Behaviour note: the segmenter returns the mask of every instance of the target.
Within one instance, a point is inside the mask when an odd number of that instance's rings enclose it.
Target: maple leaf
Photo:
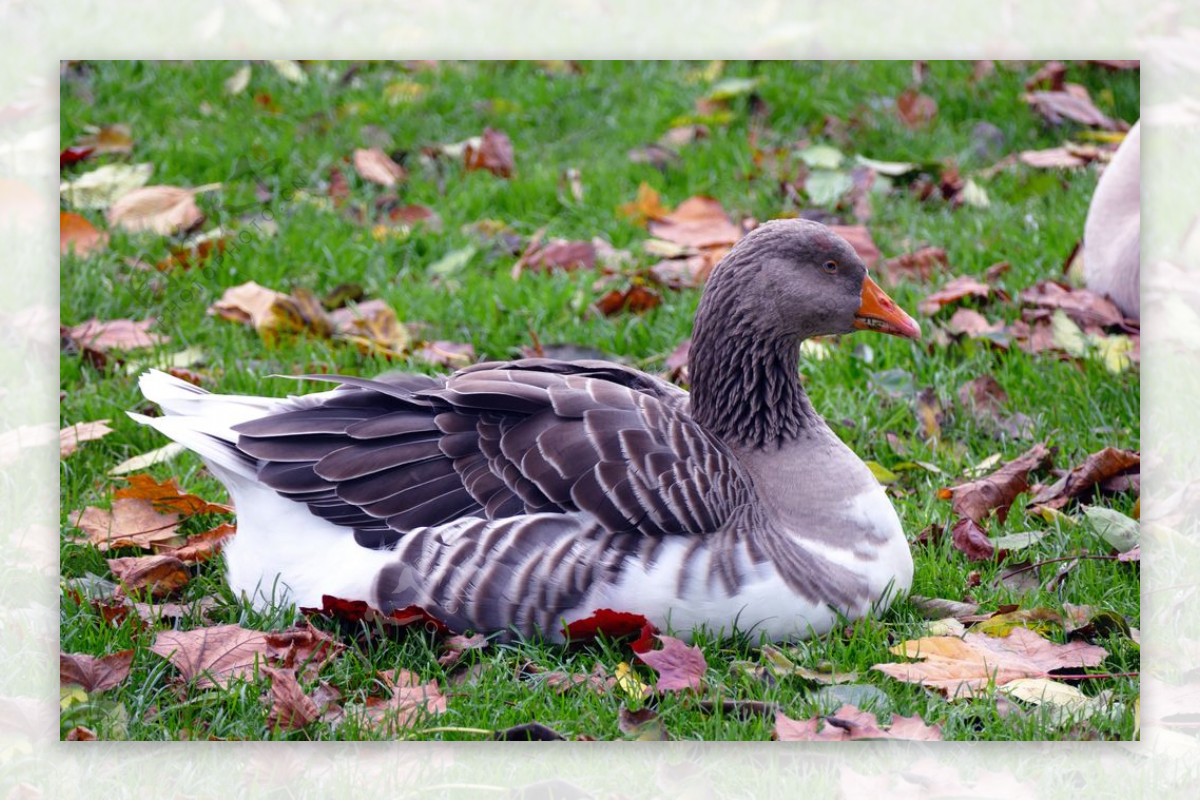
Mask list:
[[[232,679],[249,679],[256,665],[264,662],[269,649],[264,632],[245,629],[233,623],[187,631],[163,631],[157,635],[151,647],[152,652],[168,659],[178,670],[185,681],[196,680],[196,687],[201,689],[215,686],[226,689]]]
[[[511,178],[515,169],[514,153],[511,141],[507,135],[490,127],[485,129],[478,143],[469,142],[463,151],[464,163],[467,170],[487,170],[502,178]]]
[[[1026,628],[1015,628],[1002,639],[970,631],[962,638],[948,636],[928,637],[907,641],[890,649],[892,653],[923,661],[918,662],[877,664],[872,667],[899,681],[919,684],[938,690],[953,700],[985,693],[990,684],[999,686],[1018,678],[1046,678],[1053,669],[1090,667],[1100,664],[1108,654],[1105,649],[1081,642],[1059,645]]]
[[[944,500],[952,500],[953,509],[957,514],[979,523],[995,509],[998,518],[1003,521],[1016,496],[1028,489],[1028,475],[1031,471],[1044,468],[1050,461],[1052,453],[1045,443],[1039,443],[1020,456],[983,478],[953,487],[939,490],[938,497]]]
[[[659,650],[636,652],[638,658],[660,673],[655,687],[660,691],[673,691],[687,689],[700,689],[708,666],[702,651],[698,646],[689,646],[681,640],[667,635],[656,635],[663,647]]]
[[[108,242],[108,234],[100,231],[89,221],[83,216],[70,212],[60,211],[60,253],[64,255],[71,251],[81,258],[104,249]]]
[[[156,555],[141,557],[125,557],[107,560],[110,569],[120,582],[124,592],[148,589],[152,596],[159,597],[167,595],[183,587],[190,581],[191,575],[182,561],[171,555]]]
[[[232,321],[256,326],[265,318],[268,311],[278,298],[286,297],[285,294],[262,286],[251,281],[244,284],[227,288],[220,299],[209,307],[208,313]]]
[[[400,730],[410,728],[412,724],[425,716],[445,713],[447,706],[446,697],[441,693],[436,680],[423,683],[416,674],[404,669],[378,673],[379,677],[391,691],[391,697],[387,699],[369,697],[365,703],[364,714],[367,722],[373,728],[393,734]]]
[[[118,498],[113,501],[111,510],[104,510],[97,507],[86,507],[71,523],[88,534],[88,542],[103,551],[113,548],[149,548],[153,543],[175,539],[180,515],[173,513],[163,514],[155,510],[150,502],[143,499],[129,498]]]
[[[1072,499],[1090,494],[1097,485],[1140,467],[1140,456],[1138,452],[1108,447],[1088,456],[1083,463],[1073,468],[1059,480],[1036,493],[1029,503],[1030,509],[1041,506],[1059,510]]]
[[[700,248],[722,245],[731,245],[739,240],[743,233],[741,227],[733,223],[717,200],[704,196],[694,196],[684,201],[673,211],[660,217],[650,219],[648,226],[649,233],[659,239],[685,246]]]
[[[99,658],[84,654],[76,654],[60,653],[60,685],[72,684],[79,685],[88,693],[105,691],[116,687],[129,676],[135,650],[130,649]]]
[[[596,264],[597,254],[595,245],[589,241],[571,241],[556,239],[544,244],[533,244],[521,257],[522,266],[534,272],[573,271],[580,269],[593,269]]]
[[[113,432],[108,426],[109,419],[79,423],[60,429],[59,435],[60,453],[60,458],[65,458],[75,452],[80,444],[84,442],[97,440]]]
[[[405,170],[378,147],[368,149],[356,149],[353,154],[353,165],[360,176],[366,180],[388,187],[395,186],[399,181],[403,181],[406,177]]]
[[[198,225],[205,218],[195,202],[195,196],[199,193],[219,188],[220,183],[189,189],[164,185],[142,187],[126,193],[111,206],[107,213],[108,222],[131,232],[150,231],[164,235],[188,230]]]
[[[882,727],[875,715],[861,710],[850,704],[845,704],[831,715],[819,716],[803,721],[794,720],[777,710],[773,735],[778,741],[841,741],[887,739],[896,740],[942,740],[940,727],[927,725],[919,716],[908,717],[893,715],[892,724]]]
[[[295,676],[295,671],[291,669],[262,666],[259,670],[270,678],[271,708],[268,718],[268,725],[272,728],[291,730],[300,729],[317,719],[320,713],[316,702],[304,693]]]
[[[115,491],[113,498],[118,499],[138,499],[148,501],[158,511],[162,513],[175,512],[185,516],[214,513],[219,514],[233,514],[233,508],[223,504],[211,503],[193,494],[182,492],[173,477],[161,483],[148,474],[134,474],[124,479],[130,486]]]

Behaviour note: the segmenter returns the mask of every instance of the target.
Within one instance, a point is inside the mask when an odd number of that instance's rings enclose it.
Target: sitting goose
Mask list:
[[[644,373],[608,362],[534,359],[476,364],[444,378],[390,373],[374,379],[322,376],[341,385],[334,390],[285,399],[215,395],[155,370],[141,376],[141,391],[167,413],[157,418],[132,415],[200,454],[229,490],[238,514],[238,532],[225,551],[230,585],[260,607],[279,601],[320,608],[323,595],[363,601],[384,612],[416,605],[454,629],[563,637],[564,625],[605,609],[641,614],[661,630],[755,631],[776,640],[825,633],[843,615],[851,619],[885,607],[911,586],[913,562],[897,513],[865,464],[835,435],[810,403],[798,379],[799,344],[807,337],[871,330],[917,339],[920,327],[873,282],[850,244],[823,226],[798,219],[766,223],[743,238],[711,273],[697,313],[690,355],[692,393]]]

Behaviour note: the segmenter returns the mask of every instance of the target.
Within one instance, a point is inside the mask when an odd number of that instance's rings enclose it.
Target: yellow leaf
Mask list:
[[[615,676],[618,687],[630,698],[642,698],[649,691],[649,687],[639,681],[628,663],[622,662],[616,666]]]
[[[386,86],[383,92],[385,100],[391,105],[398,105],[415,101],[421,98],[428,89],[422,84],[410,81],[397,81]]]
[[[250,64],[245,64],[234,73],[224,84],[226,92],[231,95],[237,95],[246,89],[250,80],[252,72],[252,68]]]

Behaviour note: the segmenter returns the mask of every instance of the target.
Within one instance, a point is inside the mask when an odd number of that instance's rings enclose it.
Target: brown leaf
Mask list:
[[[596,301],[596,308],[606,316],[611,316],[624,311],[631,311],[637,313],[641,313],[660,305],[662,298],[658,293],[646,287],[635,284],[624,290],[616,289],[610,291]]]
[[[985,316],[974,310],[966,308],[959,308],[955,312],[944,328],[950,333],[958,336],[965,335],[971,338],[977,338],[1001,332],[1004,328],[1003,322],[990,323]]]
[[[539,682],[561,694],[578,685],[585,685],[592,690],[602,695],[612,690],[616,683],[616,678],[610,675],[605,667],[598,661],[591,672],[587,674],[579,673],[568,674],[563,671],[547,672],[538,676]]]
[[[328,317],[338,337],[356,343],[364,353],[398,357],[405,353],[411,345],[411,338],[407,328],[401,324],[394,310],[382,299],[374,299],[333,311]]]
[[[130,486],[118,490],[113,494],[115,499],[133,498],[149,501],[157,511],[164,513],[175,512],[185,516],[201,514],[233,514],[233,507],[222,504],[211,503],[191,493],[183,493],[173,477],[161,483],[148,474],[136,474],[124,478]]]
[[[190,581],[191,576],[185,564],[175,557],[167,555],[156,555],[141,557],[125,557],[107,560],[109,567],[126,592],[147,589],[153,597],[165,596],[183,587]]]
[[[721,245],[732,245],[742,237],[742,228],[731,221],[719,202],[711,197],[695,196],[684,201],[673,211],[661,217],[651,219],[647,227],[652,236],[677,244],[700,248]]]
[[[305,694],[297,681],[294,670],[286,668],[275,668],[263,665],[260,670],[271,679],[270,689],[272,705],[267,724],[274,729],[297,730],[318,719],[319,711],[317,703]]]
[[[664,365],[668,372],[670,380],[677,384],[685,385],[689,383],[688,373],[687,369],[691,343],[691,338],[686,338],[668,356]]]
[[[649,220],[663,220],[671,211],[662,205],[659,193],[643,181],[639,186],[636,200],[618,206],[618,213],[631,219],[634,224],[643,225]]]
[[[557,239],[544,244],[532,246],[522,257],[523,267],[535,272],[572,271],[580,269],[591,269],[595,267],[597,255],[595,245],[589,241],[569,241]]]
[[[1041,469],[1049,464],[1052,454],[1049,448],[1043,443],[1039,443],[1023,454],[984,478],[939,491],[938,498],[950,499],[955,513],[981,524],[985,517],[995,509],[999,520],[1003,521],[1016,496],[1028,489],[1028,475],[1031,471]]]
[[[1105,115],[1097,109],[1083,87],[1068,83],[1063,91],[1035,91],[1025,96],[1026,101],[1051,124],[1056,125],[1067,119],[1092,127],[1097,127],[1109,130],[1128,130],[1128,125]]]
[[[478,145],[470,142],[464,150],[464,162],[467,170],[487,170],[500,177],[511,178],[515,169],[513,146],[507,135],[490,127],[485,129]]]
[[[1053,509],[1061,509],[1073,498],[1086,496],[1100,483],[1112,477],[1129,472],[1140,466],[1140,453],[1108,447],[1088,456],[1083,463],[1073,468],[1059,480],[1036,493],[1029,503],[1029,508],[1044,506]]]
[[[208,313],[232,321],[256,326],[266,318],[268,312],[278,299],[286,297],[285,294],[262,286],[251,280],[250,282],[226,289],[221,298],[208,308]]]
[[[649,707],[644,707],[636,711],[630,711],[623,703],[619,710],[618,719],[618,727],[621,732],[632,737],[637,741],[667,741],[671,738],[657,712]]]
[[[264,633],[264,638],[267,648],[267,653],[271,660],[285,668],[303,669],[315,679],[316,673],[346,648],[328,634],[316,628],[305,619],[301,624],[282,631]]]
[[[412,355],[414,359],[433,365],[458,369],[468,366],[474,362],[476,357],[473,347],[470,343],[460,343],[442,340],[425,343],[420,347],[413,351]]]
[[[112,124],[94,129],[79,139],[76,146],[91,149],[93,154],[97,155],[106,153],[127,154],[133,151],[133,143],[130,126],[122,123]]]
[[[863,225],[828,225],[829,229],[846,240],[851,245],[867,267],[871,270],[878,264],[881,254],[872,237],[868,228]]]
[[[917,595],[909,595],[909,602],[922,613],[922,616],[928,619],[935,620],[951,617],[962,621],[965,616],[973,615],[980,609],[978,604],[939,598],[930,598]]]
[[[151,651],[171,661],[186,682],[195,679],[197,688],[217,687],[226,688],[232,678],[250,679],[256,664],[264,664],[269,650],[265,633],[246,629],[232,623],[186,631],[163,631],[156,636]]]
[[[84,442],[97,440],[113,432],[108,426],[109,420],[105,419],[91,422],[78,423],[59,430],[60,458],[65,458],[75,452],[80,444]]]
[[[930,97],[910,88],[901,93],[896,99],[896,111],[901,121],[906,127],[915,130],[927,127],[937,114],[937,103]]]
[[[873,713],[865,712],[850,704],[845,704],[832,714],[801,721],[793,720],[780,711],[776,712],[774,738],[780,741],[839,741],[884,739],[897,740],[922,740],[929,741],[942,739],[940,727],[927,725],[917,716],[908,717],[893,715],[892,724],[882,727]]]
[[[1067,67],[1060,61],[1049,61],[1038,70],[1025,84],[1025,88],[1030,91],[1040,88],[1044,88],[1054,91],[1062,91],[1064,87],[1064,81]]]
[[[84,217],[76,213],[60,211],[60,253],[64,255],[73,250],[78,256],[83,257],[104,249],[108,242],[108,234],[98,230]]]
[[[75,684],[81,686],[86,693],[103,692],[117,686],[129,676],[135,650],[130,649],[99,658],[84,654],[76,654],[60,653],[60,685]]]
[[[317,297],[310,291],[300,286],[293,290],[292,294],[276,298],[255,326],[258,333],[269,345],[282,339],[300,336],[310,336],[316,338],[328,338],[334,334],[334,323]]]
[[[930,387],[920,389],[915,398],[915,412],[922,438],[927,441],[935,441],[941,438],[941,427],[945,417],[940,401],[935,390]]]
[[[122,196],[108,209],[107,216],[108,222],[130,232],[151,231],[163,235],[168,235],[193,228],[203,220],[204,216],[195,202],[195,194],[210,187],[191,189],[168,186],[148,186],[133,190]]]
[[[922,314],[935,315],[942,307],[966,298],[974,298],[986,300],[992,292],[992,288],[988,285],[971,276],[961,276],[952,279],[939,290],[931,294],[917,305]]]
[[[1083,668],[1100,664],[1109,655],[1105,649],[1078,641],[1062,645],[1047,640],[1032,630],[1018,627],[1001,639],[970,631],[962,638],[950,636],[929,637],[907,641],[890,649],[892,653],[924,661],[919,662],[877,664],[872,667],[900,681],[918,684],[938,690],[953,700],[986,692],[989,685],[999,686],[1018,678],[1044,678],[1052,671],[1064,668]]]
[[[101,354],[116,350],[122,351],[150,347],[168,342],[170,338],[161,334],[149,333],[148,328],[155,323],[154,317],[139,321],[124,319],[103,321],[93,318],[85,322],[63,330],[64,335],[79,348]]]
[[[1020,300],[1037,308],[1053,310],[1061,308],[1074,321],[1082,327],[1097,326],[1105,328],[1122,325],[1124,316],[1112,301],[1105,297],[1086,289],[1071,287],[1051,280],[1044,280],[1020,292]]]
[[[63,737],[67,741],[93,741],[97,740],[97,735],[95,731],[83,726],[75,726]]]
[[[710,129],[704,124],[690,124],[671,128],[662,135],[657,142],[663,145],[676,148],[710,137]]]
[[[695,288],[703,286],[714,265],[712,261],[704,255],[696,255],[685,258],[663,260],[652,266],[649,271],[651,276],[657,283],[672,289]]]
[[[174,513],[162,514],[155,510],[150,502],[144,499],[115,498],[110,511],[91,506],[78,513],[72,523],[88,535],[88,542],[103,551],[113,548],[148,548],[154,543],[175,539],[180,516]]]
[[[1089,161],[1064,146],[1046,149],[1021,151],[1018,155],[1018,160],[1022,163],[1032,167],[1044,169],[1053,169],[1058,168],[1067,169],[1085,166]]]
[[[659,650],[639,652],[635,653],[639,659],[653,668],[659,673],[656,689],[660,691],[674,691],[688,689],[700,689],[707,669],[707,664],[702,651],[698,646],[689,646],[679,639],[666,635],[656,635],[663,647]]]
[[[945,250],[938,247],[926,246],[914,252],[904,254],[888,260],[884,264],[883,275],[887,284],[894,286],[901,280],[911,280],[923,282],[930,281],[935,274],[947,272],[948,260]]]
[[[409,728],[412,724],[426,715],[443,714],[446,710],[446,698],[441,692],[435,679],[422,684],[416,674],[404,669],[397,670],[378,674],[393,693],[387,700],[374,697],[367,698],[365,710],[366,720],[372,728],[390,733]]]
[[[353,154],[353,164],[360,177],[368,181],[389,187],[395,186],[399,181],[403,181],[406,176],[404,169],[379,148],[356,149]]]
[[[235,524],[223,523],[213,529],[189,536],[183,545],[177,546],[154,543],[155,549],[168,554],[188,564],[196,564],[208,561],[219,554],[226,541],[236,534]]]
[[[377,218],[380,224],[409,228],[415,225],[420,224],[433,231],[441,231],[442,221],[437,212],[426,206],[415,204],[401,205],[392,198],[381,203],[377,202]]]
[[[996,558],[996,549],[988,538],[986,533],[975,521],[968,518],[964,518],[957,521],[952,528],[952,540],[954,548],[965,554],[972,561],[990,561]]]
[[[460,660],[465,651],[482,649],[488,646],[488,638],[481,634],[475,634],[470,636],[456,635],[447,638],[443,645],[443,653],[438,659],[439,664],[446,666],[450,665]]]
[[[161,272],[165,272],[176,269],[185,270],[201,267],[213,257],[222,254],[225,249],[228,237],[217,233],[221,229],[216,229],[192,240],[183,246],[170,249],[168,256],[157,263],[154,267]]]

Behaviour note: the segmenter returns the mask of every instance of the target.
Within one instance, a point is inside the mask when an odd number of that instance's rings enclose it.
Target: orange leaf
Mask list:
[[[183,562],[173,556],[158,555],[142,557],[126,557],[107,560],[110,569],[127,592],[147,588],[154,597],[161,597],[185,586],[190,580],[191,576]]]
[[[353,154],[353,164],[359,175],[366,180],[388,187],[394,186],[400,181],[404,180],[406,176],[404,169],[379,148],[356,149]]]
[[[108,241],[108,234],[98,230],[84,217],[78,214],[60,211],[60,253],[65,255],[72,250],[80,257],[86,256],[94,252],[104,249]]]

